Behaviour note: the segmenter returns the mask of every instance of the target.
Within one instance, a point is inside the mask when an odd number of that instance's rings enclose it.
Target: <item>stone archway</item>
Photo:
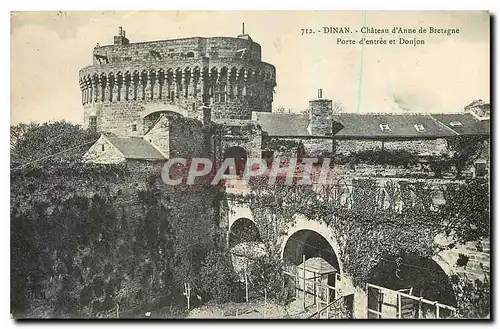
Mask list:
[[[140,118],[144,118],[152,114],[159,112],[161,113],[166,112],[175,113],[184,117],[193,117],[197,116],[193,113],[188,112],[186,109],[178,105],[172,104],[147,104],[143,106],[142,105],[142,109],[139,113]]]
[[[395,291],[399,291],[412,296],[421,297],[427,300],[454,307],[456,307],[457,303],[452,284],[448,275],[439,264],[432,259],[413,255],[405,255],[399,256],[391,255],[383,258],[372,270],[369,278],[368,283]],[[434,317],[436,313],[434,304],[423,303],[418,306],[418,302],[408,297],[401,297],[401,305],[399,305],[402,313],[400,316],[404,318],[425,317],[429,316]],[[382,296],[368,293],[368,305],[370,309],[377,309],[383,313],[397,314],[398,302],[395,295],[389,291]],[[449,315],[449,310],[443,309],[441,313],[441,317]]]
[[[328,226],[324,223],[307,219],[306,217],[300,214],[294,215],[294,225],[289,228],[287,233],[282,242],[281,251],[281,257],[286,260],[285,255],[285,248],[293,248],[292,244],[287,245],[291,239],[294,240],[298,240],[296,238],[302,239],[307,244],[312,244],[306,240],[309,238],[313,239],[312,245],[319,249],[315,249],[319,252],[318,250],[322,250],[322,254],[325,255],[330,254],[330,260],[336,264],[330,264],[338,270],[341,275],[343,274],[343,267],[339,257],[340,257],[340,248],[334,236],[333,229]],[[314,232],[312,233],[299,233],[294,238],[294,234],[300,231]],[[297,242],[298,253],[301,249],[301,244]],[[328,244],[328,247],[325,243],[325,240]],[[311,251],[307,254],[313,254]],[[309,247],[310,250],[315,248]]]
[[[176,111],[172,111],[163,109],[160,109],[156,110],[150,110],[146,112],[143,113],[142,119],[142,123],[144,128],[144,132],[148,132],[156,123],[160,117],[160,116],[164,115],[170,117],[182,117],[184,116],[180,113]]]
[[[315,257],[321,257],[336,269],[339,270],[339,260],[333,248],[325,237],[313,230],[303,229],[294,233],[288,238],[283,251],[283,259],[297,266],[302,263],[304,255],[306,260]]]
[[[335,287],[334,290],[329,290],[328,297],[324,299],[326,295],[323,295],[322,300],[327,301],[329,297],[333,301],[336,297],[337,289],[341,290],[344,296],[351,290],[349,284],[343,280],[343,272],[339,252],[338,245],[333,235],[334,233],[332,229],[322,222],[308,220],[302,215],[299,214],[294,216],[294,225],[288,229],[288,232],[282,243],[281,256],[285,264],[285,269],[289,279],[288,283],[300,291],[306,282],[300,283],[300,276],[320,278],[322,283],[327,283],[329,287]],[[352,310],[352,299],[345,300],[347,308]],[[307,301],[310,296],[304,294],[302,299]],[[301,267],[305,259],[308,269]],[[307,284],[309,288],[311,284],[309,280]],[[312,270],[311,263],[316,270]],[[330,270],[333,266],[334,272]],[[315,297],[316,292],[312,293]],[[307,288],[310,294],[312,292]],[[321,263],[321,267],[317,266]],[[300,271],[304,269],[303,273]]]
[[[239,218],[233,222],[231,226],[229,227],[228,242],[229,249],[231,249],[237,245],[248,242],[262,242],[259,231],[255,223],[251,219],[242,217],[244,218]]]
[[[230,158],[234,159],[235,167],[236,174],[239,176],[242,176],[244,172],[245,167],[247,160],[247,153],[245,149],[239,146],[232,146],[234,147],[229,147],[224,153],[223,161],[224,159]],[[230,172],[226,172],[227,175]]]

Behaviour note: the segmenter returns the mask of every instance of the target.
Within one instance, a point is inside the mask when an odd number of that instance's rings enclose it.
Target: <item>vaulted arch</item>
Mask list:
[[[414,255],[386,255],[372,270],[367,282],[380,286],[394,290],[402,290],[406,293],[451,306],[456,306],[457,302],[449,276],[446,273],[433,259]]]
[[[228,244],[230,249],[241,243],[250,242],[262,242],[261,238],[260,233],[255,223],[251,219],[242,217],[233,222],[229,229]]]

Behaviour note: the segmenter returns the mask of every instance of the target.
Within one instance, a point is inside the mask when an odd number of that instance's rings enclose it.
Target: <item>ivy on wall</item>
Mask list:
[[[208,247],[200,242],[195,246],[190,239],[185,243],[178,238],[185,233],[172,223],[200,222],[200,213],[184,212],[185,204],[168,203],[168,193],[176,191],[163,191],[158,176],[149,177],[148,173],[136,172],[126,165],[98,165],[79,162],[81,151],[62,157],[56,156],[27,164],[20,159],[11,170],[11,311],[16,318],[31,317],[121,317],[134,316],[141,311],[161,302],[165,305],[181,299],[178,287],[196,273]],[[65,122],[40,126],[32,125],[13,144],[13,153],[19,144],[24,152],[45,150],[43,138],[30,138],[41,135],[35,130],[42,129],[44,134],[54,135],[69,133],[77,139],[67,138],[71,145],[58,145],[63,150],[86,138],[86,133],[78,128],[70,129]],[[199,186],[195,186],[196,193],[212,193]],[[38,160],[47,154],[38,153]],[[189,193],[193,191],[182,190],[176,192]]]
[[[488,181],[478,179],[469,181],[463,184],[450,182],[437,188],[423,182],[413,183],[406,181],[386,181],[381,187],[377,181],[369,179],[346,182],[339,181],[336,185],[325,186],[320,191],[308,185],[286,185],[282,182],[272,186],[268,185],[266,179],[252,181],[252,192],[244,196],[239,196],[239,200],[249,205],[253,213],[263,240],[269,243],[286,234],[287,227],[293,224],[294,214],[303,214],[306,218],[326,223],[330,227],[340,245],[339,258],[344,266],[344,271],[351,276],[355,285],[363,287],[369,279],[375,266],[385,257],[409,255],[413,257],[430,258],[440,250],[435,242],[435,237],[440,233],[445,233],[458,243],[462,243],[490,237],[489,196]],[[445,202],[436,202],[436,193],[444,198]],[[462,308],[472,308],[471,304],[458,304]]]

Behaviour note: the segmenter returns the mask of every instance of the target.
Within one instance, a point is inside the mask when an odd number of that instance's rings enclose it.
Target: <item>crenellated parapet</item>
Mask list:
[[[276,71],[273,65],[260,61],[260,46],[245,35],[235,38],[192,38],[136,43],[131,43],[124,37],[124,31],[120,30],[120,35],[115,38],[115,44],[107,46],[96,46],[93,55],[93,64],[79,71],[80,89],[82,93],[82,103],[86,111],[85,120],[94,123],[99,131],[123,130],[122,124],[115,122],[107,124],[115,116],[129,125],[136,125],[127,116],[134,116],[134,103],[137,113],[150,103],[158,105],[165,104],[176,105],[187,111],[195,112],[200,105],[211,105],[213,120],[233,119],[250,120],[252,111],[270,112],[276,83]],[[126,114],[116,112],[121,108],[126,108]],[[134,118],[134,122],[140,119]]]

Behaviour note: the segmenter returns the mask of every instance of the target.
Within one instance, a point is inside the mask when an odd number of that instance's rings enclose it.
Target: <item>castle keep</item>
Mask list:
[[[120,28],[113,45],[95,46],[93,53],[93,64],[81,70],[79,75],[85,126],[94,127],[100,132],[109,132],[121,136],[140,136],[148,130],[153,116],[160,111],[167,111],[179,113],[187,117],[197,118],[203,115],[199,109],[201,105],[212,106],[212,120],[235,119],[250,120],[252,111],[270,112],[276,75],[274,66],[261,61],[261,47],[246,34],[240,35],[236,38],[226,37],[203,38],[199,37],[146,42],[131,43],[127,37],[124,30]]]

